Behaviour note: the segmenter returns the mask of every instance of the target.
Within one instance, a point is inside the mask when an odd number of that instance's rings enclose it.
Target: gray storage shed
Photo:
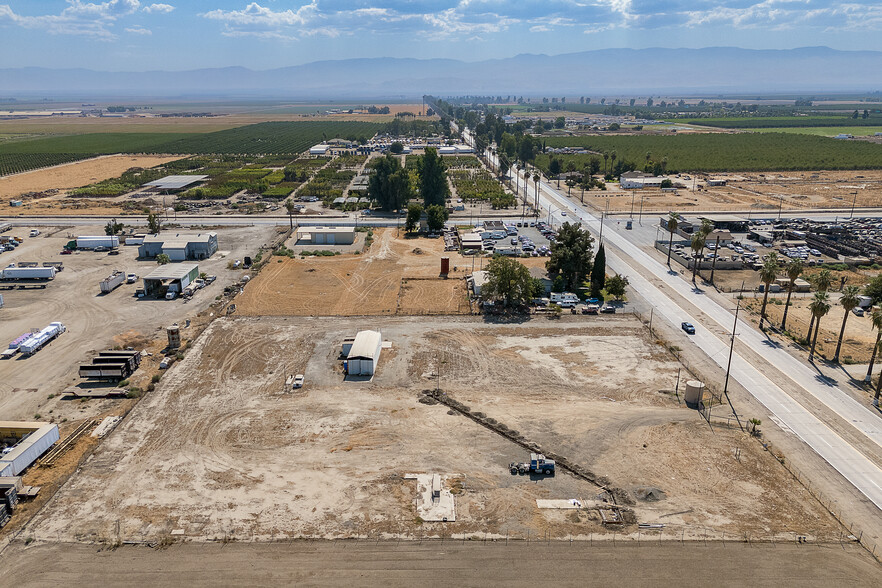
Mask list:
[[[374,373],[380,356],[382,344],[382,334],[378,331],[367,330],[358,332],[347,356],[348,375],[373,375]]]

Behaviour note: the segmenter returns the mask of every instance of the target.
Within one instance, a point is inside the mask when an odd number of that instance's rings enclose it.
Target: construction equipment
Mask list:
[[[530,453],[530,462],[513,462],[509,465],[511,474],[543,474],[549,476],[554,475],[555,471],[555,460],[546,459],[543,454],[535,453]]]

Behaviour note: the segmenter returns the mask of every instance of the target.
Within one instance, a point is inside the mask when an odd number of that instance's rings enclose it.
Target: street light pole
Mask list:
[[[853,216],[855,208],[856,201],[856,197],[858,193],[859,192],[855,191],[853,193],[854,198],[853,199],[853,203],[851,208],[851,212],[849,218],[853,218]]]

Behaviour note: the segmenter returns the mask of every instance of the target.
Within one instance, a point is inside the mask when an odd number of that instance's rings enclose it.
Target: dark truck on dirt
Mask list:
[[[549,475],[554,475],[555,471],[555,460],[546,459],[544,454],[530,453],[530,462],[512,462],[510,465],[510,472],[513,474],[524,474],[531,473]]]

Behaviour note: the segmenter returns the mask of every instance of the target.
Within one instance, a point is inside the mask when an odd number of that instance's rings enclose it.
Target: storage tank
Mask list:
[[[705,386],[701,381],[694,380],[687,381],[684,395],[684,399],[688,406],[697,406],[700,402],[703,396]]]
[[[175,324],[167,328],[168,346],[171,349],[176,349],[180,348],[181,342],[179,325]]]
[[[442,257],[441,260],[441,275],[448,275],[449,271],[449,257]]]

